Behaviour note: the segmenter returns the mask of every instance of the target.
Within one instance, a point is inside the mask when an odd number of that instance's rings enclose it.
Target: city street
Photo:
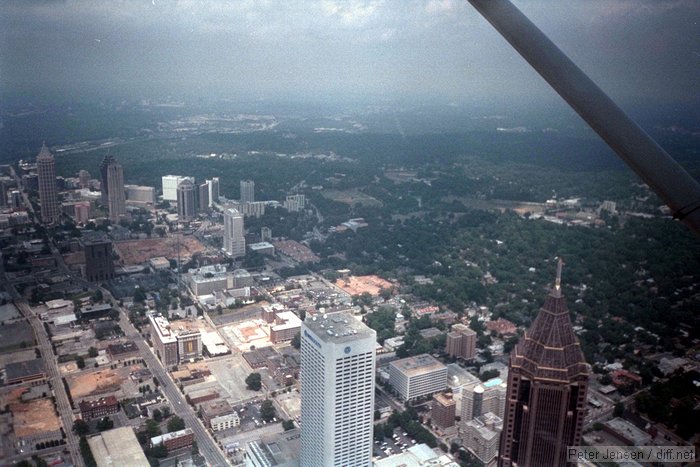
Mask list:
[[[128,311],[119,307],[117,302],[106,289],[100,288],[104,295],[105,299],[111,301],[113,306],[121,311],[120,326],[128,338],[134,341],[138,348],[149,369],[160,383],[160,390],[170,402],[173,408],[173,412],[184,420],[186,426],[193,430],[199,451],[211,465],[218,467],[228,465],[225,457],[193,411],[161,363],[151,351],[136,328],[131,323],[128,318]]]

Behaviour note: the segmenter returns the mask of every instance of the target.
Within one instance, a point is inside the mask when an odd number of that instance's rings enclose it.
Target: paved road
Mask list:
[[[229,465],[224,455],[196,416],[193,410],[187,403],[184,397],[160,362],[145,342],[139,332],[128,319],[128,311],[117,304],[107,289],[101,288],[105,299],[110,300],[115,308],[119,309],[121,313],[120,326],[127,337],[135,342],[149,369],[160,383],[160,389],[172,405],[174,414],[182,418],[186,426],[193,430],[199,451],[211,465],[217,467]]]
[[[79,438],[73,433],[72,428],[74,419],[72,409],[65,390],[57,363],[54,357],[52,347],[43,325],[33,312],[25,300],[15,300],[15,304],[22,313],[29,321],[35,333],[42,356],[46,367],[46,371],[52,386],[58,410],[64,429],[67,439],[67,446],[71,454],[74,463],[78,466],[84,466],[79,447]]]

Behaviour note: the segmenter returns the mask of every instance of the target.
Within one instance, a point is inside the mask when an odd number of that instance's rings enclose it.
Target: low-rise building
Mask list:
[[[39,385],[43,384],[47,381],[47,377],[44,364],[42,359],[34,359],[31,360],[9,363],[5,367],[5,384],[8,385],[28,383],[32,385]]]
[[[166,447],[168,451],[172,451],[183,448],[192,446],[194,438],[194,431],[190,428],[186,428],[182,430],[165,434],[151,438],[150,443],[153,448],[162,444]]]
[[[145,455],[132,428],[128,427],[122,427],[101,432],[96,436],[88,438],[88,444],[98,467],[114,467],[137,466],[144,466],[149,465],[148,460]]]
[[[447,368],[440,362],[429,354],[424,354],[410,357],[389,363],[389,381],[392,386],[399,394],[403,400],[410,400],[445,390],[447,386]]]
[[[235,411],[231,413],[215,417],[213,417],[209,422],[211,427],[213,431],[220,431],[231,428],[235,427],[240,426],[240,419],[237,413]]]
[[[111,414],[117,413],[119,410],[119,403],[115,396],[111,395],[109,396],[90,401],[84,400],[79,403],[79,408],[81,413],[81,417],[85,420],[104,417]]]

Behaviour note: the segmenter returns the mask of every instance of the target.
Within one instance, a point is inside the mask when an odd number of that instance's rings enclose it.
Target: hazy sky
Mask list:
[[[461,101],[478,100],[537,99],[554,96],[547,86],[465,0],[375,0],[371,1],[293,0],[287,1],[237,0],[6,0],[0,3],[0,86],[5,90],[29,86],[50,91],[87,84],[108,90],[150,87],[167,90],[193,89],[204,94],[211,91],[239,96],[295,95],[340,96],[383,95],[432,96]],[[516,5],[532,20],[607,92],[616,99],[629,100],[648,98],[664,100],[697,98],[700,94],[700,0],[516,0]]]

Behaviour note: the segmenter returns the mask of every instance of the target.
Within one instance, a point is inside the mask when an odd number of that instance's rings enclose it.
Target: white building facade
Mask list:
[[[194,177],[188,176],[171,175],[167,175],[162,177],[163,200],[170,201],[177,201],[177,189],[180,183],[186,179],[194,183]]]
[[[234,258],[244,257],[245,253],[246,245],[244,233],[244,223],[243,216],[235,209],[229,208],[224,211],[224,236],[223,247],[227,254],[228,254]]]
[[[300,465],[311,467],[342,466],[371,466],[373,433],[374,387],[376,360],[376,332],[345,312],[309,318],[303,322],[301,330],[301,446]]]

